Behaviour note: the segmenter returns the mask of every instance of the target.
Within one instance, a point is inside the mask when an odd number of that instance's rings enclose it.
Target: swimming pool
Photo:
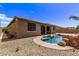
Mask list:
[[[48,37],[44,37],[41,39],[45,42],[50,43],[58,43],[62,41],[62,36],[55,36],[50,38]]]

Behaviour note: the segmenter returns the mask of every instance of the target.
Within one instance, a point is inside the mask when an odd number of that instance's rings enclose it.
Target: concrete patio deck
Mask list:
[[[39,36],[37,37],[33,40],[35,43],[44,47],[50,48],[58,50],[65,50],[74,49],[74,48],[69,46],[63,47],[56,44],[52,44],[50,43],[44,42],[41,40],[42,36]]]

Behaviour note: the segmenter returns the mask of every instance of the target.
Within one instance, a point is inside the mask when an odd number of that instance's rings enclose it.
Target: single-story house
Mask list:
[[[2,32],[5,34],[6,34],[7,37],[9,38],[13,37],[18,38],[22,38],[34,36],[47,34],[60,33],[79,33],[79,30],[73,29],[64,28],[59,26],[49,24],[45,23],[43,23],[36,21],[31,20],[19,17],[16,17],[16,15],[13,19],[6,28],[7,28],[7,30]],[[2,35],[4,36],[6,36],[4,35]]]

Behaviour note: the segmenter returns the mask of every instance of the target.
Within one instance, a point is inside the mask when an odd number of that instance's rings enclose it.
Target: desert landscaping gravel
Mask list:
[[[0,55],[3,56],[79,56],[79,50],[75,49],[76,50],[56,50],[44,47],[38,45],[33,42],[33,39],[35,39],[35,37],[28,37],[30,38],[25,38],[14,40],[2,42],[0,44]]]

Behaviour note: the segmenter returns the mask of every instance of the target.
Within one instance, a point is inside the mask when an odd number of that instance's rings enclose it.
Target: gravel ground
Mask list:
[[[29,37],[31,38],[26,38],[9,41],[3,42],[0,43],[0,55],[3,56],[79,56],[79,50],[75,49],[76,50],[66,50],[64,51],[60,50],[56,50],[44,47],[38,45],[33,42],[33,39],[35,39],[35,37]]]

